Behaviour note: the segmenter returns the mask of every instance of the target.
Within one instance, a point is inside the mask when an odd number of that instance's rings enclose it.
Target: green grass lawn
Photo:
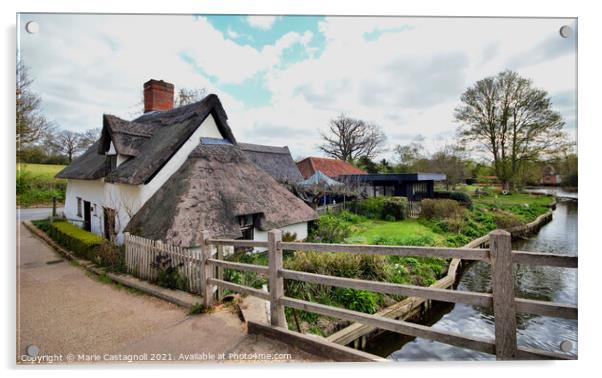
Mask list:
[[[27,164],[21,163],[17,165],[16,189],[17,195],[17,205],[21,207],[32,207],[47,206],[51,205],[53,196],[56,197],[59,203],[64,202],[66,186],[66,180],[62,179],[58,179],[54,177],[58,172],[64,168],[64,165],[36,164]]]
[[[61,170],[66,166],[63,165],[39,164],[17,163],[17,171],[26,171],[30,172],[35,175],[44,176],[48,178],[53,178]]]
[[[549,196],[528,194],[529,193],[516,193],[514,194],[505,195],[499,194],[490,194],[492,195],[478,197],[473,195],[473,201],[475,204],[494,205],[506,206],[517,205],[542,206],[549,206],[553,201],[553,197]]]
[[[382,244],[386,240],[392,240],[407,241],[415,245],[410,239],[431,241],[436,245],[442,244],[445,239],[442,235],[436,233],[428,227],[424,226],[415,219],[408,219],[401,221],[395,221],[367,220],[356,225],[352,237],[346,239],[347,243],[370,244]]]

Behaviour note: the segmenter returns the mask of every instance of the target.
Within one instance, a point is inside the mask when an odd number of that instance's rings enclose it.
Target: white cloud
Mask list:
[[[276,16],[249,16],[246,18],[249,25],[255,28],[263,30],[267,30],[271,29],[277,18]]]
[[[408,136],[423,134],[430,149],[452,139],[458,126],[453,119],[453,110],[459,103],[462,92],[475,81],[508,68],[507,62],[517,55],[526,54],[551,36],[558,36],[558,28],[568,20],[534,19],[480,19],[356,18],[332,17],[325,20],[319,27],[327,39],[327,45],[319,58],[302,61],[283,70],[274,69],[268,74],[267,85],[273,94],[271,105],[262,108],[243,111],[232,116],[245,139],[265,143],[272,141],[288,144],[297,155],[318,154],[317,146],[320,142],[319,132],[326,130],[329,120],[342,112],[380,124],[389,138],[389,149],[399,143],[407,143]],[[567,54],[543,62],[517,68],[519,73],[533,79],[536,86],[546,89],[550,94],[575,89],[575,55]],[[400,29],[400,32],[384,33],[376,41],[366,40],[365,33],[378,29]],[[260,133],[261,125],[281,125],[282,133],[276,133],[274,128],[263,127],[268,133]]]
[[[219,95],[229,116],[229,121],[238,140],[276,145],[288,145],[295,156],[318,154],[319,132],[326,130],[329,120],[342,112],[380,124],[388,136],[390,147],[407,141],[414,135],[423,134],[431,147],[453,136],[457,126],[453,121],[453,112],[463,91],[475,81],[508,68],[514,68],[522,75],[532,78],[536,86],[546,89],[553,96],[575,90],[576,55],[570,54],[558,55],[546,50],[544,42],[558,36],[558,28],[572,20],[546,19],[494,19],[346,17],[326,18],[318,27],[326,39],[326,46],[320,54],[312,53],[309,59],[286,66],[281,65],[283,51],[296,44],[307,45],[313,36],[311,32],[283,34],[274,44],[258,49],[239,45],[228,39],[203,18],[194,19],[186,16],[145,16],[45,15],[36,17],[43,31],[35,35],[24,34],[21,41],[22,53],[36,78],[35,89],[41,94],[49,117],[65,128],[80,130],[100,126],[102,113],[112,113],[127,119],[140,99],[142,83],[151,78],[173,82],[178,87],[203,87]],[[265,85],[272,94],[270,105],[248,109],[228,93],[219,91],[205,75],[212,76],[219,83],[240,83],[258,73],[265,72]],[[201,75],[180,57],[183,53],[207,74]],[[571,114],[573,99],[570,95],[562,106],[563,114]],[[364,36],[375,30],[400,30],[381,34],[376,40]]]

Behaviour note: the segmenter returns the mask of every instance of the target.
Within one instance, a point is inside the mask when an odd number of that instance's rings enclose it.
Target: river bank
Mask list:
[[[456,201],[444,202],[445,210],[454,210],[435,217],[392,221],[358,215],[348,212],[322,215],[310,237],[316,242],[321,235],[320,242],[383,245],[399,245],[453,247],[471,246],[478,247],[472,241],[485,236],[491,231],[498,228],[514,230],[534,221],[547,212],[554,202],[554,198],[549,196],[522,194],[502,195],[496,192],[488,195],[472,196],[472,207],[461,207]],[[421,286],[436,285],[441,288],[448,288],[456,281],[455,270],[459,262],[439,258],[388,256],[355,256],[343,253],[290,252],[284,255],[285,268],[320,274]],[[316,284],[285,281],[287,295],[299,299],[342,307],[352,310],[373,314],[387,312],[390,318],[405,317],[407,312],[421,314],[424,302],[420,299],[386,295],[363,290],[335,288]],[[306,333],[313,333],[330,339],[351,323],[302,311],[286,310],[289,328]],[[237,273],[226,271],[226,279],[239,284],[260,288],[266,281],[255,273]],[[234,261],[260,265],[267,265],[267,256],[246,253],[231,257]],[[356,341],[357,337],[347,335],[336,342],[344,344]]]
[[[422,339],[412,338],[390,333],[382,333],[369,341],[365,347],[368,352],[395,360],[487,360],[495,358],[489,355]],[[571,304],[577,304],[577,271],[573,269],[516,265],[515,272],[515,292],[517,297],[550,301]],[[578,206],[576,201],[559,199],[552,220],[541,228],[538,233],[531,236],[515,238],[512,248],[527,251],[541,251],[555,253],[577,254],[577,224]],[[423,314],[420,323],[431,326],[436,329],[449,330],[471,336],[486,337],[493,337],[494,328],[493,315],[490,311],[471,306],[458,304],[454,305],[436,302],[428,312]],[[577,321],[533,315],[519,314],[517,318],[518,326],[518,345],[558,352],[561,341],[570,341],[573,347],[570,353],[577,353]],[[487,292],[491,290],[491,272],[489,264],[477,262],[465,266],[459,277],[456,290]]]

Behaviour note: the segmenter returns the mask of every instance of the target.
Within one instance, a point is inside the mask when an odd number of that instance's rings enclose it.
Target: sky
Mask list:
[[[510,68],[550,93],[554,109],[563,115],[569,135],[576,140],[577,112],[576,83],[577,46],[577,24],[575,19],[374,17],[167,15],[21,14],[18,29],[18,49],[34,80],[33,88],[41,97],[44,114],[60,128],[76,131],[102,127],[102,113],[111,114],[131,120],[141,113],[142,84],[152,78],[173,83],[178,88],[203,88],[218,95],[229,117],[228,121],[238,141],[289,147],[294,158],[323,155],[318,148],[321,143],[320,132],[325,132],[331,119],[343,114],[378,124],[387,136],[387,149],[379,158],[393,159],[393,147],[423,137],[427,149],[431,151],[453,142],[458,125],[452,116],[463,92],[476,81]],[[40,29],[35,35],[25,32],[25,23],[36,21]],[[562,25],[571,25],[573,32],[569,38],[562,38],[558,31]]]

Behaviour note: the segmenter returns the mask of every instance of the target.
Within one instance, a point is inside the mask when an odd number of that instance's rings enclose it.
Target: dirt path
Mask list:
[[[202,362],[208,359],[218,359],[220,353],[237,353],[245,361],[248,353],[288,353],[292,356],[276,356],[276,358],[300,361],[316,361],[320,358],[261,337],[247,335],[244,324],[233,311],[225,309],[208,314],[188,316],[185,309],[153,297],[132,292],[114,285],[100,282],[93,276],[63,259],[44,243],[32,235],[22,224],[20,228],[20,247],[17,258],[17,361],[21,361],[28,345],[36,345],[40,351],[38,356],[55,356],[55,362],[68,362],[71,357],[76,361],[84,362],[80,358],[91,358],[103,363],[113,358],[139,358],[147,360],[157,357],[180,361]],[[165,355],[154,356],[157,352]]]

